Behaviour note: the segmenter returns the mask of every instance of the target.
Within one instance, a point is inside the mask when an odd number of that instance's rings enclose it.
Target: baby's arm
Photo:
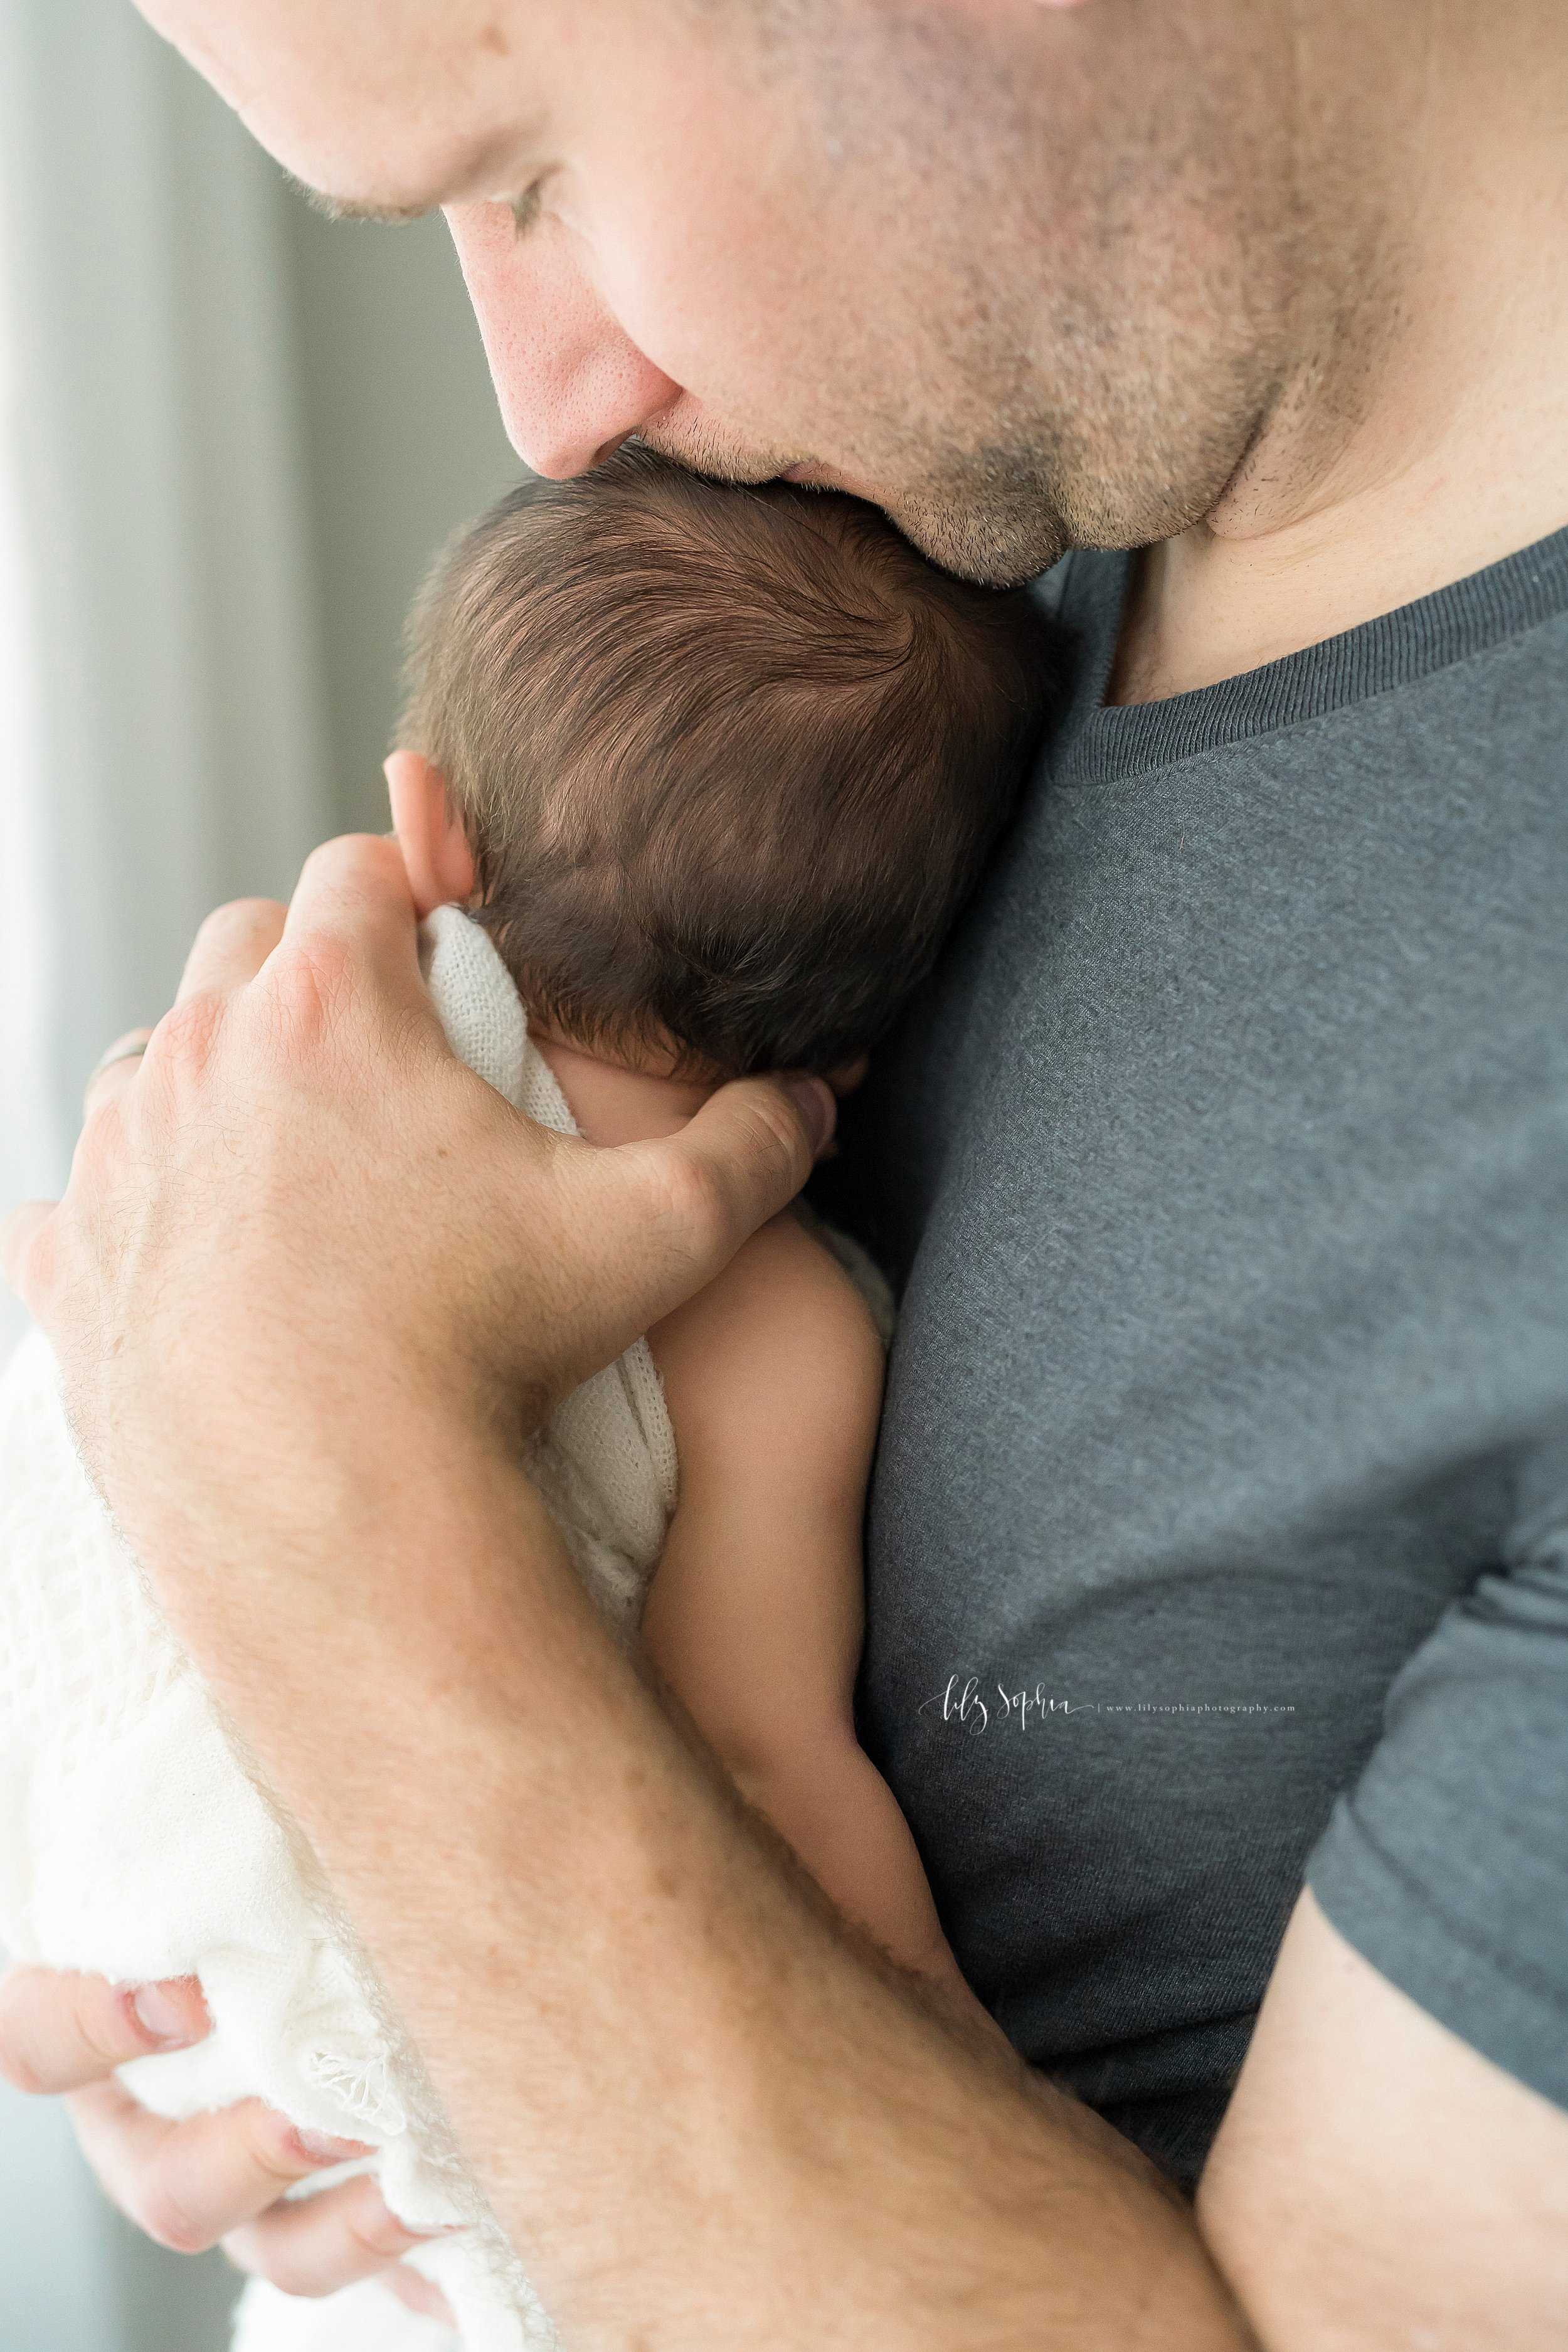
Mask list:
[[[911,1833],[887,1785],[857,1742],[851,1697],[863,1633],[862,1513],[883,1387],[883,1349],[861,1298],[835,1260],[786,1213],[753,1237],[721,1276],[649,1335],[675,1430],[680,1469],[679,1501],[642,1621],[646,1653],[751,1802],[767,1816],[837,1905],[906,1967],[939,1981],[965,2009],[984,2018],[946,1945]]]

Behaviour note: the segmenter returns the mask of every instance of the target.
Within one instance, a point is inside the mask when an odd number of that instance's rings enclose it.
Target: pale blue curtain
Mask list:
[[[0,0],[0,1201],[57,1189],[65,1171],[83,1076],[111,1035],[165,1009],[195,924],[211,905],[240,892],[286,896],[306,851],[327,829],[321,705],[279,184],[275,171],[212,95],[120,0]]]

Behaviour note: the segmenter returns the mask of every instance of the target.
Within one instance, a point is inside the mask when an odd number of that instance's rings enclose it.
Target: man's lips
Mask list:
[[[776,478],[785,482],[847,492],[849,495],[863,496],[829,467],[816,461],[802,460],[783,470]]]

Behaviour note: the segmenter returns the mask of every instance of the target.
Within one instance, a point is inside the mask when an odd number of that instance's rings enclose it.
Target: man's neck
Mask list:
[[[1534,16],[1535,42],[1500,37],[1489,44],[1446,31],[1423,59],[1418,119],[1406,121],[1383,193],[1384,263],[1356,331],[1335,341],[1320,325],[1301,339],[1310,354],[1273,405],[1257,441],[1210,515],[1141,557],[1108,699],[1134,704],[1202,688],[1308,646],[1460,579],[1568,522],[1568,41],[1553,12]]]

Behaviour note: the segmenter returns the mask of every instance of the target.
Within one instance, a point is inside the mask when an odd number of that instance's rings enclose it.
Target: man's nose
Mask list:
[[[571,235],[548,217],[520,236],[509,206],[497,202],[449,206],[447,216],[475,309],[506,428],[518,454],[535,473],[558,480],[589,469],[679,396],[680,387],[650,362],[617,325],[579,268]]]

